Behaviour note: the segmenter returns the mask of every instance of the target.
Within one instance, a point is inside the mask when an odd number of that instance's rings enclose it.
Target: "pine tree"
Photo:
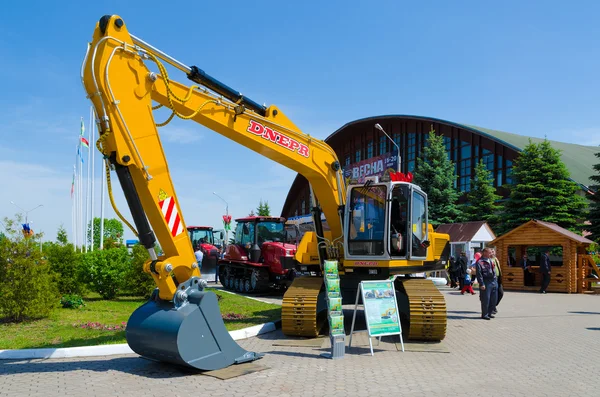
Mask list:
[[[63,225],[61,224],[59,227],[57,234],[57,240],[61,245],[65,245],[68,244],[68,238],[67,233]]]
[[[270,208],[267,201],[263,202],[263,200],[261,199],[257,208],[257,212],[256,210],[258,216],[270,216]]]
[[[597,184],[590,186],[590,189],[594,192],[587,195],[591,202],[588,219],[591,225],[586,225],[586,229],[592,234],[588,238],[596,242],[600,242],[600,163],[593,165],[593,168],[597,174],[590,177],[590,179]],[[600,159],[600,151],[594,155]]]
[[[510,197],[505,206],[504,232],[516,227],[532,219],[540,220],[555,223],[564,228],[574,231],[581,229],[587,204],[585,198],[577,194],[578,188],[577,184],[569,179],[569,172],[560,158],[560,151],[552,147],[547,140],[535,145],[531,140],[514,163],[513,170],[514,187],[512,186]]]
[[[453,223],[461,220],[462,215],[457,205],[459,195],[457,191],[454,187],[454,182],[457,177],[455,173],[454,164],[448,157],[442,135],[437,135],[432,127],[428,139],[427,144],[423,151],[423,157],[417,158],[417,166],[414,172],[413,183],[417,184],[428,196],[429,221],[434,227],[443,223]]]
[[[494,229],[499,219],[498,214],[500,207],[496,202],[502,198],[497,194],[493,184],[493,175],[487,168],[482,159],[475,167],[475,178],[473,181],[473,186],[467,197],[469,205],[464,207],[464,215],[466,221],[486,221]]]

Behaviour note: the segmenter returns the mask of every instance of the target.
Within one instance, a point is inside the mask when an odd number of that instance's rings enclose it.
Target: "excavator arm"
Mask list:
[[[171,299],[178,288],[170,274],[180,281],[199,275],[190,242],[185,232],[185,225],[157,129],[167,123],[156,123],[152,110],[164,106],[173,111],[167,122],[175,116],[192,120],[228,138],[305,176],[310,183],[326,217],[334,239],[342,236],[341,216],[339,212],[345,198],[341,167],[333,149],[322,141],[302,133],[277,106],[264,107],[250,100],[209,76],[195,66],[189,67],[177,61],[130,34],[120,16],[102,17],[96,28],[83,67],[82,73],[84,86],[100,120],[98,149],[109,158],[118,175],[130,208],[140,241],[153,255],[154,231],[165,254],[162,258],[154,258],[147,266],[158,286],[161,299]],[[189,79],[202,85],[187,86],[170,79],[163,61],[185,72]],[[148,62],[156,65],[159,73],[155,73],[147,66]]]
[[[188,67],[130,34],[122,19],[115,15],[102,17],[97,24],[82,66],[81,76],[84,88],[95,109],[100,136],[96,144],[99,151],[108,159],[106,172],[110,182],[110,166],[115,170],[129,207],[135,226],[130,225],[117,209],[111,196],[111,202],[117,213],[139,238],[151,256],[143,269],[155,279],[157,289],[150,301],[136,310],[129,319],[126,336],[130,347],[142,356],[203,369],[217,369],[231,364],[257,359],[260,355],[243,350],[229,337],[219,312],[215,294],[204,291],[205,284],[200,275],[158,132],[158,128],[165,125],[175,116],[192,120],[305,176],[319,199],[334,240],[342,237],[342,216],[345,194],[341,168],[335,152],[325,143],[301,132],[276,106],[261,106],[211,77],[195,66]],[[170,80],[164,62],[186,73],[187,77],[198,85],[189,86]],[[165,122],[156,123],[153,111],[160,107],[167,107],[173,113]],[[153,248],[158,238],[165,255],[157,257]],[[155,65],[157,72],[151,70],[148,65]]]

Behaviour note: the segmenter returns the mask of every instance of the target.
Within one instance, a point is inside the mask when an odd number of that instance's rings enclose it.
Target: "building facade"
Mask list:
[[[540,139],[451,122],[428,117],[395,115],[366,118],[347,123],[324,140],[335,150],[343,168],[346,181],[351,177],[360,178],[371,175],[381,175],[397,167],[399,153],[402,173],[411,172],[415,170],[416,162],[426,144],[429,133],[432,129],[443,136],[449,158],[453,161],[458,178],[455,182],[455,186],[462,194],[458,202],[466,202],[466,194],[470,191],[476,165],[481,158],[494,177],[493,183],[499,195],[504,198],[508,196],[513,164],[520,152],[530,141],[540,143]],[[594,146],[586,146],[550,141],[552,145],[562,151],[562,159],[571,173],[571,178],[585,190],[590,183],[589,177],[593,172],[593,165],[597,160],[594,154],[599,150]],[[280,215],[289,219],[310,215],[310,191],[307,180],[302,175],[297,175],[291,187]],[[380,125],[390,138],[377,128],[376,124]]]

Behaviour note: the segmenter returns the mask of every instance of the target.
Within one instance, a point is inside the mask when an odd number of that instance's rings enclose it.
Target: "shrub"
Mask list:
[[[121,247],[88,252],[82,255],[83,279],[90,287],[94,291],[101,295],[105,299],[111,299],[115,298],[118,292],[122,290],[125,284],[127,274],[130,261],[127,248]]]
[[[86,306],[81,296],[77,295],[69,295],[71,294],[62,296],[60,302],[63,308],[74,308],[76,308],[75,309]]]
[[[4,238],[0,239],[0,317],[16,322],[31,319],[47,317],[53,308],[55,308],[59,297],[58,290],[47,261],[42,260],[38,244],[34,241],[35,236],[24,238],[20,228],[20,217],[15,221],[4,218],[6,232]]]
[[[63,245],[53,243],[46,250],[47,259],[51,270],[57,275],[57,283],[60,294],[75,294],[80,295],[85,292],[84,284],[82,281],[82,261],[81,254],[75,251],[73,245],[69,243]]]
[[[126,289],[132,294],[136,296],[141,296],[145,298],[149,298],[156,287],[154,280],[150,274],[144,272],[143,267],[144,263],[150,258],[147,250],[142,244],[137,244],[133,246],[131,254],[131,262],[126,279]]]

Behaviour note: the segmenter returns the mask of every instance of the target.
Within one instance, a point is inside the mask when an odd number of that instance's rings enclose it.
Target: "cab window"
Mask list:
[[[241,222],[236,224],[235,243],[239,245],[245,246],[250,243],[250,244],[254,244],[254,223],[250,222]]]
[[[390,248],[390,256],[406,256],[409,238],[409,227],[408,223],[409,207],[409,190],[407,185],[397,185],[393,188],[390,205],[390,228],[389,232]]]
[[[350,200],[350,220],[348,226],[348,250],[350,255],[365,255],[380,256],[384,254],[384,238],[387,188],[384,186],[373,186],[369,188],[357,187],[352,189]]]
[[[416,191],[413,191],[412,209],[411,236],[412,240],[411,249],[411,257],[426,257],[427,249],[422,243],[427,239],[427,228],[426,205],[425,197],[420,193]]]

